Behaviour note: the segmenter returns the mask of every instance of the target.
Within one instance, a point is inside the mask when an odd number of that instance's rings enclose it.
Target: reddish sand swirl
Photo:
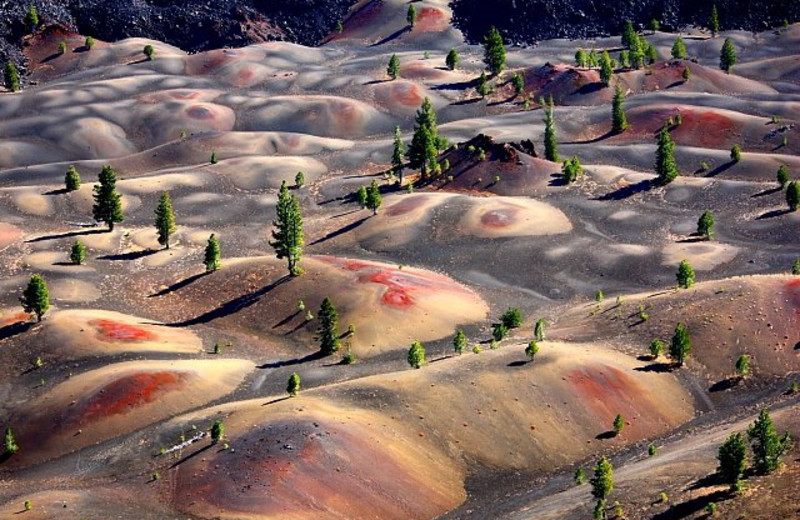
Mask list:
[[[123,323],[107,319],[96,319],[89,322],[90,325],[95,327],[99,338],[106,341],[125,342],[153,341],[157,338],[156,334],[137,326]]]
[[[432,32],[445,30],[448,26],[448,21],[447,17],[443,11],[437,8],[429,7],[423,7],[419,12],[414,27],[414,31]]]
[[[164,371],[157,372],[143,372],[126,375],[107,384],[88,397],[81,409],[74,417],[72,422],[79,425],[84,425],[95,421],[101,418],[105,418],[126,413],[134,409],[153,402],[166,393],[180,389],[189,374],[184,372]]]
[[[493,210],[488,212],[481,216],[481,224],[493,228],[501,228],[509,226],[513,222],[516,211],[510,209],[505,210]]]
[[[426,204],[426,197],[417,195],[419,196],[411,196],[403,197],[400,201],[393,204],[387,208],[383,213],[385,216],[394,217],[410,213],[425,206]]]

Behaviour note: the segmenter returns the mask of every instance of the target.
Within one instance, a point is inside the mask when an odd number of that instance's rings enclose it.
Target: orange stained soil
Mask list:
[[[124,414],[138,407],[154,402],[161,396],[180,387],[186,378],[186,374],[180,372],[166,371],[158,372],[144,372],[127,375],[108,383],[88,397],[83,403],[74,420],[78,425],[84,425],[95,421],[99,419]]]
[[[142,341],[151,341],[157,339],[157,335],[141,327],[106,319],[96,319],[89,322],[89,325],[95,327],[98,335],[101,340],[128,343]]]
[[[441,31],[446,29],[448,24],[447,18],[444,12],[438,8],[428,7],[423,7],[419,12],[414,27],[414,31]]]
[[[481,216],[481,224],[490,228],[503,228],[512,224],[518,211],[513,208],[505,208],[488,211]]]
[[[566,380],[576,392],[580,399],[595,416],[602,421],[607,422],[617,414],[624,411],[637,409],[636,402],[638,390],[631,378],[618,369],[610,366],[593,366],[588,366],[571,370],[566,376]]]
[[[422,196],[416,195],[418,196],[411,196],[403,197],[401,201],[394,204],[385,210],[384,214],[390,217],[398,216],[409,213],[424,206],[425,202],[425,198]]]
[[[23,312],[19,312],[19,313],[2,319],[0,322],[4,325],[10,325],[22,322],[25,322],[31,319],[31,315],[27,313]]]
[[[418,86],[410,83],[398,83],[392,87],[392,96],[400,103],[407,106],[417,107],[422,103],[423,97]]]

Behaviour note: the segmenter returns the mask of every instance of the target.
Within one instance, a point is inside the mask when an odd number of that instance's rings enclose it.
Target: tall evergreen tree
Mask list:
[[[407,14],[406,19],[410,27],[413,28],[417,19],[418,15],[416,8],[412,3],[407,10]]]
[[[553,110],[552,97],[545,106],[545,117],[544,121],[545,125],[544,143],[545,149],[545,158],[550,161],[555,162],[559,162],[558,147]]]
[[[720,69],[725,71],[726,73],[730,73],[738,59],[733,41],[731,38],[726,38],[720,52]]]
[[[736,372],[739,377],[743,378],[749,375],[751,370],[750,365],[750,357],[745,354],[740,355],[735,364],[735,368]]]
[[[460,356],[467,345],[467,339],[466,335],[462,329],[458,329],[453,339],[453,343],[454,351]]]
[[[326,297],[322,303],[318,315],[320,323],[317,333],[320,344],[320,350],[325,355],[331,355],[338,351],[340,347],[339,339],[340,335],[338,325],[338,313],[332,301]]]
[[[525,351],[526,355],[533,363],[535,356],[539,353],[540,349],[539,344],[535,341],[530,341],[528,345],[526,346]]]
[[[40,21],[38,13],[36,6],[31,4],[28,10],[24,19],[24,23],[28,28],[30,32],[34,32],[39,25]]]
[[[285,181],[281,185],[276,208],[276,218],[273,222],[274,229],[272,233],[273,240],[269,243],[275,250],[278,259],[287,259],[288,272],[292,276],[297,276],[303,273],[299,265],[303,250],[304,241],[303,222],[299,203],[295,195],[290,194]]]
[[[413,368],[418,369],[426,363],[426,352],[424,346],[418,341],[414,341],[411,346],[408,353],[408,361],[409,365]]]
[[[98,184],[93,187],[93,218],[98,222],[103,222],[107,224],[109,231],[113,231],[115,223],[124,222],[121,203],[121,196],[116,190],[116,174],[114,170],[111,166],[107,165],[102,168],[98,178]]]
[[[213,424],[212,423],[211,434],[212,444],[217,444],[219,441],[224,439],[225,433],[225,427],[223,421],[219,420],[215,420]]]
[[[396,54],[392,54],[387,67],[387,74],[393,81],[399,76],[400,70],[400,63],[399,59]]]
[[[367,207],[367,201],[368,197],[367,188],[364,186],[360,186],[356,193],[355,198],[362,210]]]
[[[707,240],[713,240],[715,233],[715,220],[712,212],[706,209],[699,218],[697,226],[697,234]]]
[[[502,36],[496,28],[492,26],[487,34],[484,38],[484,61],[492,75],[496,75],[504,70],[506,62],[506,51]]]
[[[780,459],[788,450],[791,446],[791,440],[787,432],[781,437],[777,432],[768,410],[762,409],[757,420],[748,428],[748,436],[751,442],[751,446],[753,454],[754,468],[758,474],[764,475],[771,473],[777,469],[780,463]]]
[[[586,68],[588,64],[588,56],[587,52],[583,49],[578,49],[575,54],[576,65],[581,68]]]
[[[515,95],[518,96],[524,92],[525,81],[523,75],[520,73],[515,73],[512,77],[512,82],[515,91]]]
[[[624,47],[630,49],[634,43],[634,42],[638,40],[638,35],[634,27],[632,22],[630,20],[626,20],[624,24],[621,38],[621,42]]]
[[[678,35],[671,49],[671,54],[674,59],[686,59],[687,55],[687,48],[681,36],[682,35]]]
[[[367,194],[366,207],[373,211],[373,215],[377,214],[378,209],[381,205],[382,199],[377,181],[373,180],[369,187],[367,189]]]
[[[683,366],[684,362],[690,355],[692,348],[692,344],[688,328],[682,323],[678,323],[676,327],[670,344],[669,355],[679,366]]]
[[[445,60],[446,65],[448,69],[452,71],[456,69],[460,60],[460,57],[458,53],[455,49],[451,49],[448,53]]]
[[[671,138],[669,131],[666,124],[659,133],[658,140],[655,169],[660,183],[665,184],[672,182],[678,175],[677,165],[674,156],[674,143]]]
[[[164,245],[166,249],[170,248],[169,238],[177,229],[174,212],[169,193],[165,191],[161,194],[158,206],[155,211],[155,225],[158,237],[159,244]]]
[[[601,56],[600,63],[600,79],[604,86],[608,87],[613,76],[614,71],[610,56],[607,51],[604,51]]]
[[[536,322],[534,329],[534,339],[537,341],[545,341],[545,331],[547,323],[544,318],[539,318]]]
[[[636,69],[639,69],[644,66],[647,48],[647,42],[642,38],[637,35],[635,35],[630,47],[630,59],[632,67]]]
[[[484,99],[487,94],[489,94],[490,90],[486,74],[482,71],[480,76],[478,79],[478,83],[476,88],[476,92],[481,96],[481,99]]]
[[[719,19],[718,12],[716,5],[712,5],[712,7],[709,18],[708,23],[708,27],[711,32],[713,37],[716,37],[720,29]]]
[[[693,268],[688,261],[684,259],[679,265],[678,271],[676,275],[679,287],[687,289],[694,285],[695,281],[695,272]]]
[[[19,73],[16,65],[10,60],[6,62],[4,73],[4,84],[6,88],[12,92],[16,92],[20,89],[19,78]]]
[[[602,513],[600,518],[605,518],[604,510],[607,498],[610,495],[614,488],[613,467],[606,457],[604,456],[598,460],[594,470],[594,476],[589,480],[592,487],[591,493],[597,500],[596,512],[600,511]]]
[[[5,428],[4,441],[4,454],[7,456],[12,455],[18,452],[20,448],[16,441],[15,437],[12,430],[10,426]]]
[[[212,272],[218,270],[220,267],[220,258],[221,254],[219,242],[215,234],[212,233],[209,238],[205,250],[204,259],[204,263],[207,272]]]
[[[26,313],[33,313],[37,316],[37,321],[41,322],[43,315],[47,312],[50,307],[50,299],[48,287],[43,277],[38,274],[33,274],[30,279],[29,282],[20,299],[23,308]]]
[[[399,180],[399,185],[402,186],[403,182],[404,159],[405,151],[405,146],[403,142],[400,127],[396,126],[393,146],[393,150],[391,163],[394,174],[398,176]]]
[[[81,178],[79,173],[74,165],[70,165],[67,170],[65,177],[65,189],[68,191],[75,191],[79,189],[81,184]]]
[[[747,458],[747,447],[741,433],[734,433],[729,436],[723,444],[719,447],[717,456],[719,463],[717,470],[723,481],[730,485],[732,491],[738,489],[746,468]]]
[[[76,265],[80,265],[84,263],[86,258],[86,249],[84,245],[77,239],[73,244],[70,251],[70,261]]]
[[[619,85],[616,85],[612,105],[612,131],[616,133],[624,132],[628,127],[628,123],[624,107],[625,96]]]
[[[793,181],[788,184],[786,191],[786,200],[790,210],[793,212],[797,210],[800,205],[800,185],[797,181]]]
[[[438,132],[435,112],[429,98],[425,98],[415,116],[415,125],[411,144],[408,152],[410,167],[419,168],[423,178],[427,178],[428,174],[436,169],[438,151],[445,147],[446,140],[438,136]]]
[[[300,390],[301,386],[301,380],[299,374],[293,372],[290,376],[287,385],[287,392],[289,396],[293,397],[297,395]]]
[[[781,189],[785,189],[787,184],[789,183],[790,179],[789,171],[786,165],[781,165],[778,170],[776,175],[776,179]]]

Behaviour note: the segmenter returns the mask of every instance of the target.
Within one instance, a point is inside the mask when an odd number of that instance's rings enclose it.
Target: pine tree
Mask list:
[[[624,418],[621,414],[617,414],[613,422],[612,426],[614,431],[617,436],[623,431],[625,424]]]
[[[393,81],[399,76],[400,70],[400,63],[399,59],[396,54],[392,54],[387,67],[387,74]]]
[[[624,68],[629,68],[630,66],[630,55],[629,51],[625,50],[624,50],[620,52],[620,66]]]
[[[170,237],[177,229],[175,222],[175,217],[169,193],[165,191],[161,194],[158,206],[155,211],[155,225],[158,237],[159,244],[164,245],[166,249],[170,249]]]
[[[738,489],[746,468],[747,458],[747,447],[741,433],[734,433],[729,436],[723,444],[719,447],[717,458],[719,462],[717,470],[724,483],[729,484],[732,491]]]
[[[408,7],[406,19],[410,27],[413,29],[418,15],[416,8],[413,4]]]
[[[4,84],[6,88],[12,92],[16,92],[20,89],[19,78],[19,74],[16,65],[11,61],[7,61],[4,71]]]
[[[741,149],[740,145],[736,144],[731,148],[730,154],[731,162],[736,163],[740,162],[741,158]]]
[[[790,180],[790,177],[788,169],[786,165],[781,165],[777,172],[776,178],[779,185],[781,189],[785,189],[786,186]]]
[[[682,323],[678,323],[675,329],[670,345],[669,355],[679,366],[683,366],[684,362],[690,355],[692,348],[692,344],[688,328]]]
[[[628,127],[628,123],[624,108],[625,96],[619,85],[616,85],[612,105],[612,131],[616,133],[624,132]]]
[[[539,318],[536,323],[534,327],[534,337],[536,341],[545,341],[545,331],[547,323],[544,318]]]
[[[625,21],[622,33],[621,40],[622,45],[627,48],[630,49],[638,39],[638,35],[634,27],[632,22],[628,20],[629,21]]]
[[[220,420],[215,420],[213,424],[212,423],[211,434],[212,444],[217,444],[219,441],[224,439],[225,432],[225,428],[224,423]]]
[[[290,375],[287,385],[287,393],[292,397],[296,396],[299,391],[301,387],[301,380],[299,375],[295,372]]]
[[[697,228],[697,234],[707,240],[712,240],[715,235],[715,229],[714,231],[715,223],[713,214],[710,210],[705,210],[702,214],[698,221]]]
[[[91,51],[91,49],[95,46],[96,42],[96,40],[91,36],[87,36],[84,43],[84,46],[87,51]]]
[[[394,174],[399,177],[399,185],[402,186],[403,182],[404,159],[405,151],[405,147],[402,138],[400,127],[396,126],[393,146],[393,150],[391,163]]]
[[[581,68],[586,68],[588,63],[588,55],[584,49],[578,49],[575,54],[576,65]]]
[[[523,93],[525,84],[524,78],[521,73],[515,73],[512,77],[512,82],[515,91],[515,95],[518,96]]]
[[[712,7],[708,22],[708,27],[711,32],[713,37],[716,37],[720,29],[719,19],[718,12],[716,5],[712,5]]]
[[[653,64],[658,58],[658,54],[657,50],[653,44],[647,42],[644,46],[644,51],[647,58],[648,64]]]
[[[93,217],[95,221],[107,223],[109,231],[113,231],[115,223],[124,222],[124,217],[122,212],[121,197],[116,190],[116,174],[112,166],[106,165],[102,169],[99,175],[98,184],[93,187],[93,196],[94,200],[93,211]]]
[[[613,467],[606,457],[604,456],[598,460],[594,470],[594,476],[590,481],[592,488],[592,494],[597,500],[597,504],[595,510],[597,514],[598,510],[601,514],[600,518],[604,518],[604,510],[607,498],[614,489]]]
[[[478,84],[476,88],[476,92],[480,95],[482,99],[487,95],[490,91],[486,74],[482,71],[480,76],[478,80]]]
[[[65,175],[65,188],[68,192],[71,191],[75,191],[79,189],[81,184],[81,178],[79,173],[74,165],[70,165]]]
[[[155,50],[153,46],[154,45],[148,44],[143,48],[143,53],[147,58],[147,59],[151,61],[154,59],[155,55]]]
[[[687,48],[682,38],[679,34],[673,45],[671,50],[671,54],[674,59],[686,59],[687,55]]]
[[[5,431],[4,440],[4,454],[8,456],[8,455],[12,455],[18,452],[20,448],[16,441],[15,437],[12,430],[10,426],[8,426]]]
[[[744,354],[740,355],[735,364],[735,369],[738,376],[742,378],[747,377],[750,373],[750,357]]]
[[[522,320],[522,314],[518,308],[509,307],[503,314],[500,319],[503,324],[509,329],[513,329],[517,328],[521,326]]]
[[[20,299],[23,308],[26,313],[33,313],[37,316],[37,321],[41,321],[43,315],[47,312],[50,307],[50,303],[49,290],[43,277],[38,274],[33,274],[30,279],[29,282]]]
[[[540,349],[539,344],[535,341],[530,341],[526,347],[525,352],[526,356],[533,362],[535,357],[538,353]]]
[[[654,360],[663,354],[664,350],[664,342],[660,339],[657,338],[652,340],[649,347],[649,351],[651,356]]]
[[[285,181],[281,184],[276,210],[276,218],[273,222],[274,229],[272,233],[273,240],[269,243],[275,250],[277,258],[287,260],[288,271],[291,276],[297,276],[303,273],[299,265],[303,251],[302,247],[304,243],[303,223],[298,200],[294,195],[290,194]]]
[[[607,51],[604,51],[601,56],[600,63],[600,78],[602,83],[605,87],[609,87],[614,70],[612,65],[610,56]]]
[[[502,36],[496,28],[492,26],[487,34],[484,38],[484,61],[492,75],[496,75],[504,70],[506,62],[506,51]]]
[[[545,158],[550,161],[555,162],[559,162],[558,147],[553,111],[552,97],[545,107],[545,117],[544,121],[545,125],[544,143],[545,149]]]
[[[303,171],[298,171],[298,172],[295,177],[295,188],[298,189],[302,188],[305,184],[305,175]]]
[[[382,200],[380,192],[380,188],[374,179],[367,189],[366,207],[373,211],[373,215],[377,214],[378,208],[381,206]]]
[[[39,26],[40,22],[38,11],[35,5],[30,5],[25,17],[24,20],[25,25],[29,28],[30,32],[33,32]]]
[[[684,82],[688,81],[689,80],[691,76],[691,72],[688,66],[684,68],[682,72],[682,78]]]
[[[666,124],[659,133],[657,150],[656,155],[656,164],[655,168],[659,181],[663,184],[671,183],[678,175],[677,165],[674,156],[674,144],[672,140]]]
[[[731,38],[726,38],[720,53],[720,69],[725,71],[726,73],[730,73],[738,59],[736,52],[735,47]]]
[[[448,53],[445,60],[446,65],[448,69],[452,71],[456,69],[460,60],[460,57],[458,53],[455,49],[451,49]]]
[[[684,259],[680,262],[678,270],[677,275],[676,275],[679,287],[687,289],[694,285],[695,281],[695,272],[693,268],[688,261]]]
[[[429,173],[435,170],[438,165],[437,161],[438,151],[445,147],[446,140],[439,137],[436,120],[436,115],[429,98],[425,97],[415,116],[415,125],[411,144],[408,152],[410,167],[419,168],[423,179],[427,177]]]
[[[771,473],[777,469],[780,463],[780,458],[788,451],[791,446],[791,441],[787,433],[782,437],[778,435],[768,410],[762,409],[757,419],[748,429],[748,436],[750,441],[753,454],[754,469],[759,474],[763,475]]]
[[[800,258],[797,258],[794,262],[792,266],[792,271],[791,271],[793,275],[800,275]]]
[[[356,200],[361,208],[361,209],[365,209],[367,207],[367,203],[368,195],[366,186],[360,186],[356,193]]]
[[[467,339],[466,335],[463,330],[459,329],[456,333],[453,339],[453,343],[454,351],[460,356],[467,345]]]
[[[572,158],[564,161],[562,167],[562,174],[566,183],[569,184],[576,181],[583,173],[583,169],[580,161],[577,156],[573,156]]]
[[[647,47],[647,42],[642,38],[635,34],[635,37],[631,43],[630,48],[630,57],[631,65],[636,69],[640,69],[644,64]]]
[[[325,355],[331,355],[338,351],[340,347],[339,339],[340,335],[338,325],[338,313],[330,298],[326,297],[322,303],[318,315],[320,323],[317,333],[320,344],[320,350]]]
[[[652,32],[654,33],[660,30],[661,26],[659,20],[655,19],[651,19],[649,23],[649,26]]]
[[[788,185],[786,189],[786,200],[789,208],[792,212],[797,210],[800,205],[800,184],[796,181],[791,181]]]
[[[87,255],[85,246],[77,239],[73,244],[70,251],[70,260],[74,265],[80,265],[84,263]]]
[[[408,363],[412,368],[419,369],[422,365],[426,364],[426,352],[424,346],[418,341],[414,341],[408,353]]]
[[[205,247],[204,263],[207,272],[212,272],[218,270],[220,267],[220,258],[221,254],[219,242],[215,234],[211,234],[207,242],[206,249]]]
[[[582,485],[587,482],[587,478],[585,470],[581,467],[578,467],[574,473],[573,480],[576,485]]]

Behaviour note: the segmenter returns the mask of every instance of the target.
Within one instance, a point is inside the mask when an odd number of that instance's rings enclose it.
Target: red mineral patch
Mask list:
[[[186,378],[186,374],[178,372],[166,371],[158,372],[143,372],[124,376],[109,383],[96,391],[85,400],[73,422],[82,425],[87,424],[99,419],[124,414],[134,409],[155,401],[162,395],[181,386]]]
[[[157,335],[141,327],[123,323],[107,319],[97,319],[89,322],[89,325],[95,327],[101,340],[110,341],[123,342],[127,343],[143,341],[151,341],[156,339]]]
[[[4,248],[20,239],[22,237],[22,233],[20,229],[13,225],[4,223],[0,223],[0,249]]]
[[[395,203],[384,211],[385,215],[392,217],[398,216],[409,213],[424,206],[425,198],[422,196],[416,195],[418,196],[403,197],[400,202]]]
[[[393,88],[392,96],[400,103],[407,106],[417,107],[422,103],[423,97],[418,86],[410,83],[397,83]]]
[[[2,319],[1,323],[4,325],[9,325],[22,322],[25,322],[31,319],[31,315],[24,312],[20,312],[16,314]]]
[[[443,11],[437,8],[425,7],[420,10],[414,26],[414,31],[442,31],[446,29],[448,25],[447,17]]]
[[[685,142],[691,141],[694,146],[700,146],[709,148],[718,147],[726,145],[736,125],[731,119],[712,110],[681,110],[682,124],[673,131],[676,139],[680,139]]]
[[[504,209],[492,210],[487,212],[481,216],[481,224],[487,227],[494,228],[501,228],[509,226],[513,223],[517,210],[510,208]]]
[[[566,376],[566,380],[579,396],[580,401],[586,405],[600,421],[610,421],[617,413],[636,410],[641,411],[644,407],[636,407],[634,402],[639,391],[628,376],[618,369],[610,366],[589,366],[572,370]]]

